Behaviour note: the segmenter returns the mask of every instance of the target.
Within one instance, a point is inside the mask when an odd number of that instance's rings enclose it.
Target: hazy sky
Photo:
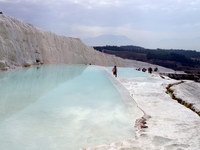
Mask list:
[[[89,43],[90,39],[95,45],[110,44],[116,45],[115,38],[119,46],[120,44],[128,44],[142,46],[148,48],[168,48],[191,49],[200,50],[200,0],[0,0],[0,11],[10,16],[15,17],[24,21],[32,24],[46,30],[54,32],[58,34],[74,37],[79,37],[84,41]],[[102,40],[100,44],[100,40]]]

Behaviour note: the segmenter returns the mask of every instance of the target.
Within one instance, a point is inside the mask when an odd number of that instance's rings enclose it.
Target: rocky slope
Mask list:
[[[88,47],[81,42],[80,39],[74,38],[69,37],[59,36],[53,33],[44,31],[35,27],[31,25],[5,15],[1,14],[0,17],[0,68],[12,67],[17,66],[28,66],[33,64],[44,63],[54,63],[87,64],[108,65],[112,65],[116,64],[119,65],[123,65],[122,59],[109,55],[105,55],[101,53],[96,51],[92,48]]]
[[[96,65],[111,66],[115,65],[119,66],[140,67],[140,68],[145,67],[158,67],[159,70],[167,71],[171,71],[171,70],[161,67],[142,62],[131,60],[124,59],[111,55],[102,53],[94,50],[93,48],[89,47],[82,43],[80,39],[62,36],[57,35],[53,33],[42,30],[31,25],[23,22],[17,19],[7,16],[3,14],[0,14],[0,70],[6,70],[10,68],[15,68],[16,66],[25,67],[36,64],[62,64],[89,64]]]

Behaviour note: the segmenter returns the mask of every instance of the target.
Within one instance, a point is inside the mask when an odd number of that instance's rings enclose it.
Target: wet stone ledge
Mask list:
[[[169,84],[166,88],[167,89],[166,93],[170,95],[172,98],[173,99],[177,101],[179,103],[183,105],[191,110],[200,116],[200,111],[197,111],[194,107],[192,103],[188,103],[188,102],[182,99],[175,96],[174,92],[175,91],[171,89],[172,86],[184,83],[184,81],[181,81],[173,84]]]

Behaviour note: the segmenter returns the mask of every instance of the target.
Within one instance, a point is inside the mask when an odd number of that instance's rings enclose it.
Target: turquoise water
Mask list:
[[[150,74],[146,72],[138,71],[134,68],[121,67],[117,67],[118,72],[117,76],[120,77],[124,78],[128,78],[143,77],[149,77],[150,75]],[[108,67],[108,69],[111,73],[112,71],[112,67]]]
[[[0,72],[0,149],[5,150],[76,150],[82,147],[92,146],[134,137],[134,121],[140,112],[136,106],[132,108],[139,112],[137,114],[133,115],[128,112],[117,89],[113,86],[105,74],[102,68],[91,66],[78,66],[56,65],[46,65],[48,66],[34,67],[4,72]]]

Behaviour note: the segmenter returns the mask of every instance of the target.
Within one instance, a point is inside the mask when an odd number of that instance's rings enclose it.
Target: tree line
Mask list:
[[[97,46],[93,48],[104,53],[106,53],[113,54],[120,57],[129,59],[133,59],[143,61],[152,63],[160,65],[174,69],[178,69],[182,70],[184,67],[184,69],[188,67],[196,68],[200,68],[200,52],[194,50],[166,49],[149,49],[137,46]]]

